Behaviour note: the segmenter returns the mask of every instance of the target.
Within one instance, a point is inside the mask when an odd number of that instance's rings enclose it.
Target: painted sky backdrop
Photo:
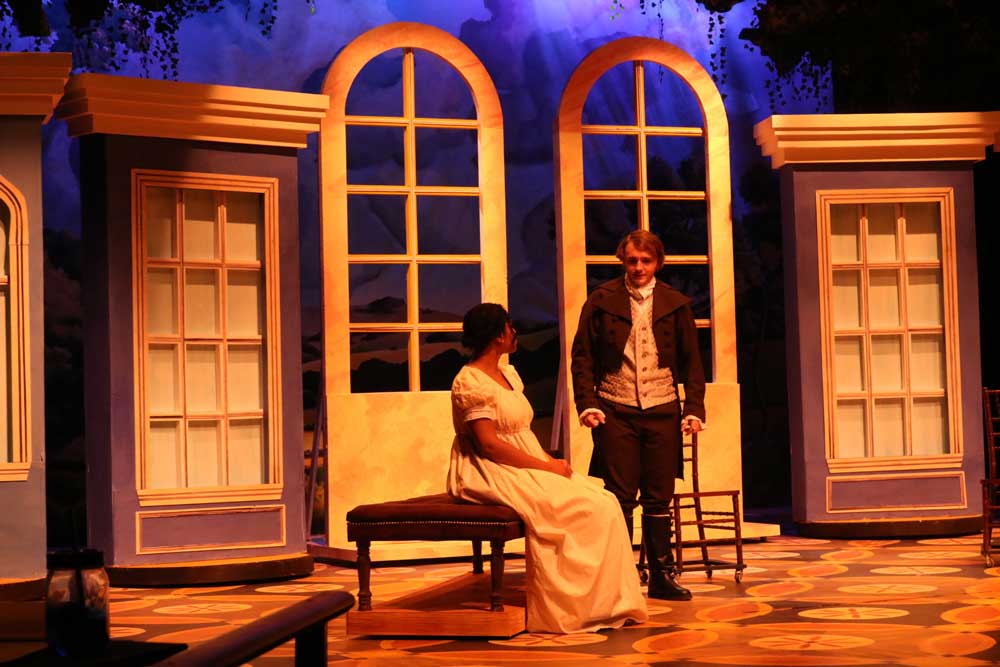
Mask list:
[[[556,321],[552,125],[562,90],[576,65],[594,49],[614,39],[629,36],[659,37],[687,51],[706,68],[726,50],[725,82],[721,86],[730,120],[735,223],[738,228],[749,207],[741,194],[740,180],[750,165],[766,164],[752,140],[752,125],[769,115],[766,61],[737,36],[751,21],[752,3],[743,2],[725,15],[725,37],[710,45],[710,13],[692,0],[672,0],[644,14],[629,4],[616,14],[605,0],[316,0],[314,12],[307,2],[282,1],[270,35],[262,36],[258,23],[261,3],[233,0],[219,12],[186,19],[179,32],[179,80],[318,93],[330,63],[347,43],[370,28],[394,21],[415,21],[439,27],[463,41],[482,61],[498,89],[504,114],[510,291],[510,308],[517,319],[538,324]],[[46,129],[45,162],[46,227],[79,231],[78,157],[62,123],[54,122]],[[307,312],[320,303],[318,256],[319,234],[316,158],[315,136],[301,156],[300,194],[303,300]],[[662,124],[701,124],[691,94],[671,73],[660,73],[647,77],[651,90],[650,106]],[[616,71],[600,84],[588,106],[593,122],[622,117],[631,105],[631,84]],[[363,80],[367,101],[391,100],[398,94],[399,80],[387,62]],[[443,111],[448,102],[463,106],[453,78],[429,74],[423,83],[435,91],[427,97]],[[619,172],[630,157],[626,151],[596,145],[588,173]],[[135,56],[118,75],[159,77],[163,74],[155,63],[145,72]],[[784,107],[780,112],[814,112],[816,102],[808,100],[800,108]],[[49,13],[52,24],[67,20],[54,6]],[[51,50],[69,50],[75,45],[55,42]],[[677,147],[663,146],[664,155]]]

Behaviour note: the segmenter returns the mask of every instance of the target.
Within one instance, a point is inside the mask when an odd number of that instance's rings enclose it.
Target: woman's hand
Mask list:
[[[566,460],[560,459],[551,459],[549,463],[549,471],[567,478],[571,477],[573,473],[571,466]]]

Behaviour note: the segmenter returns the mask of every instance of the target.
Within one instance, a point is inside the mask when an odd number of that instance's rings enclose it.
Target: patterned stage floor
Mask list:
[[[525,633],[501,642],[482,639],[371,639],[346,637],[344,617],[329,624],[329,662],[339,667],[393,665],[576,665],[590,663],[605,665],[906,665],[916,667],[965,667],[1000,664],[1000,568],[984,569],[977,536],[920,540],[823,540],[784,536],[745,546],[748,568],[741,584],[736,584],[730,571],[719,572],[710,580],[700,573],[686,573],[681,581],[696,593],[693,602],[650,603],[650,622],[616,631],[564,636]],[[113,636],[138,640],[192,643],[206,640],[320,590],[356,589],[356,571],[320,563],[312,577],[290,582],[203,588],[112,590]],[[375,568],[372,587],[376,602],[423,588],[469,571],[467,563]],[[293,646],[289,643],[253,661],[254,667],[292,665]],[[522,580],[523,559],[508,561],[509,583],[516,585]],[[723,547],[716,551],[724,558],[733,549]]]

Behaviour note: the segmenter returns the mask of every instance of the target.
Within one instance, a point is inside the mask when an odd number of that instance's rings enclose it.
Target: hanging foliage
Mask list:
[[[225,0],[58,0],[43,4],[43,0],[0,0],[0,51],[10,50],[16,38],[32,38],[32,48],[39,51],[43,47],[72,50],[75,70],[100,72],[119,71],[133,58],[137,58],[143,74],[147,77],[157,75],[170,79],[178,79],[179,50],[178,33],[185,20],[201,15],[218,12],[225,6]],[[270,36],[278,14],[278,0],[247,0],[246,18],[248,22],[255,22],[261,35]],[[315,11],[315,0],[304,0]]]

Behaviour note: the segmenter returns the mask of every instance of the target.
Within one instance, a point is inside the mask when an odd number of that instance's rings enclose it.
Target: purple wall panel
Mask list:
[[[287,544],[283,547],[260,550],[261,554],[274,555],[305,552],[303,485],[302,404],[297,179],[297,153],[294,149],[246,147],[237,145],[121,136],[94,135],[82,138],[82,163],[88,165],[87,185],[83,189],[84,293],[88,295],[85,337],[89,537],[92,545],[104,549],[109,563],[117,566],[247,556],[254,552],[245,549],[148,556],[136,556],[135,516],[139,508],[135,488],[132,311],[131,169],[151,169],[271,177],[279,178],[280,287],[283,420],[284,491],[281,500],[287,511]],[[188,539],[197,544],[212,539],[213,528],[197,523]],[[239,515],[229,521],[239,522],[247,520]]]
[[[794,520],[801,522],[919,518],[941,516],[973,516],[978,514],[979,481],[983,473],[978,287],[971,166],[966,164],[933,164],[916,167],[904,165],[813,166],[784,166],[781,172],[786,278],[786,322]],[[830,514],[827,510],[826,485],[828,475],[825,450],[821,333],[820,329],[816,193],[819,189],[950,187],[954,189],[956,236],[961,400],[966,496],[972,506],[965,510],[929,510],[884,512],[876,509],[856,514]],[[856,506],[878,508],[884,497],[883,483],[854,483],[850,488]],[[892,500],[893,505],[923,505],[924,486],[911,483],[902,485]]]

